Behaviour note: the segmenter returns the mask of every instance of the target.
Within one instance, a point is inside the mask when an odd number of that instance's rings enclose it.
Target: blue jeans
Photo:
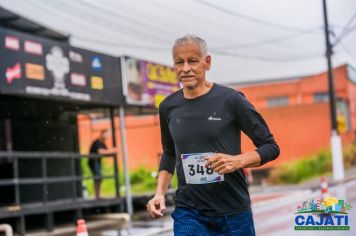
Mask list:
[[[239,236],[254,236],[255,232],[253,218],[251,210],[227,216],[208,216],[200,214],[198,211],[191,209],[180,207],[176,207],[175,211],[172,213],[172,217],[174,220],[174,235],[177,236],[232,236],[238,235]]]

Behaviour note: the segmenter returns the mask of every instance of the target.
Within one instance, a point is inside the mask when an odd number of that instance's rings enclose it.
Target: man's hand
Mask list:
[[[210,167],[212,170],[220,174],[224,174],[233,172],[244,167],[245,167],[245,163],[243,161],[243,157],[242,159],[240,155],[235,156],[226,154],[218,153],[217,152],[214,156],[205,157],[206,162],[205,165],[206,168]]]
[[[154,218],[163,216],[163,212],[164,212],[166,208],[165,204],[165,200],[164,195],[156,195],[148,202],[147,206],[147,210],[151,217]]]

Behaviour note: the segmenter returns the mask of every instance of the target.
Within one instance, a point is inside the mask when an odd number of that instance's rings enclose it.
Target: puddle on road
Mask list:
[[[151,235],[170,235],[173,233],[169,233],[173,227],[173,221],[170,215],[174,208],[169,208],[166,213],[164,217],[156,219],[153,219],[148,216],[146,212],[138,212],[132,217],[135,221],[131,222],[131,227],[127,229],[124,229],[120,231],[116,229],[108,229],[100,231],[90,233],[91,236],[128,236]]]

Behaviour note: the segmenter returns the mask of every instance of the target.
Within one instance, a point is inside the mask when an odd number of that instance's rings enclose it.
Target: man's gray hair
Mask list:
[[[182,44],[189,42],[193,42],[199,45],[200,48],[202,53],[202,56],[207,56],[208,52],[207,44],[205,40],[193,34],[187,34],[177,39],[174,44],[172,48],[172,56],[174,56],[174,51],[176,47]]]

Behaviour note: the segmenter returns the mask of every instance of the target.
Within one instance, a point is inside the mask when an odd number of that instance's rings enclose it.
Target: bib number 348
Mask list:
[[[210,183],[219,182],[224,180],[224,175],[220,175],[216,172],[215,172],[210,168],[205,168],[205,157],[213,155],[215,153],[194,153],[192,154],[182,154],[181,156],[185,177],[187,185],[188,184],[205,184]]]

